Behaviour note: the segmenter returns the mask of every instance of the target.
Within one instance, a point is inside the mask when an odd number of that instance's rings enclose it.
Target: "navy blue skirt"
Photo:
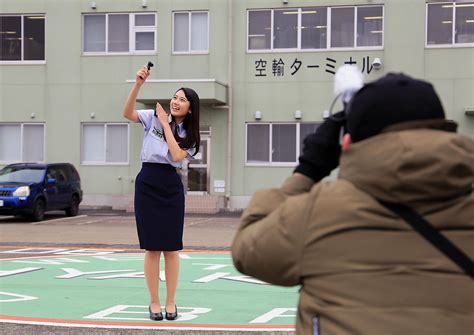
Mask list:
[[[180,177],[175,168],[168,164],[148,163],[144,162],[136,179],[134,204],[137,229],[141,249],[156,251],[175,251],[183,249],[183,241],[184,209],[185,201],[183,185]]]

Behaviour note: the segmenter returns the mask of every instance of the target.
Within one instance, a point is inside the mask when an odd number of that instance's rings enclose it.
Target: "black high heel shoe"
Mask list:
[[[178,318],[178,314],[176,304],[175,306],[175,312],[171,313],[168,313],[165,307],[165,316],[166,320],[172,321],[170,320],[176,320]]]
[[[163,319],[163,315],[161,311],[157,313],[153,313],[151,309],[151,306],[149,306],[149,318],[154,321],[162,321]]]

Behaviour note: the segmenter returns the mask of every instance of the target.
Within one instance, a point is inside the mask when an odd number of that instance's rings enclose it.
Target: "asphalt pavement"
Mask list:
[[[15,217],[0,217],[0,250],[4,250],[1,259],[18,259],[19,253],[8,253],[9,250],[20,250],[21,257],[30,258],[32,263],[46,262],[42,265],[31,265],[48,272],[48,266],[55,262],[37,258],[39,253],[57,250],[69,250],[74,253],[78,250],[111,250],[118,253],[123,253],[126,258],[129,254],[142,255],[143,251],[139,249],[134,216],[130,213],[107,210],[81,210],[77,217],[66,217],[63,212],[52,212],[46,215],[45,220],[41,222],[31,222]],[[37,322],[42,318],[33,318],[25,311],[25,318],[19,323],[6,317],[0,324],[0,334],[17,335],[66,334],[83,335],[88,334],[99,335],[118,334],[129,335],[162,334],[197,335],[276,334],[281,335],[292,334],[292,315],[283,315],[285,324],[279,328],[269,325],[259,329],[250,325],[234,328],[219,327],[210,323],[208,328],[196,329],[192,327],[147,328],[150,324],[143,324],[143,329],[132,324],[100,326],[65,323],[48,324],[48,322]],[[212,215],[187,215],[185,219],[183,256],[193,258],[193,252],[215,252],[222,252],[228,259],[231,242],[239,223],[240,212]],[[258,289],[253,294],[268,294],[265,290],[275,290],[275,294],[283,294],[287,299],[286,307],[295,307],[296,292],[279,291],[278,287]],[[235,279],[238,273],[229,274],[225,278],[225,272],[216,272],[210,276],[200,278],[229,279],[220,282],[222,286]],[[51,254],[47,257],[70,257],[69,261],[80,262],[88,262],[87,258],[64,256],[55,256]],[[225,300],[215,304],[226,305],[226,294],[232,294],[232,287],[230,293],[223,293],[225,298],[215,298]],[[0,291],[14,292],[10,286],[1,287]],[[294,314],[294,308],[288,308],[286,313]],[[6,314],[7,309],[2,310],[0,304],[0,314]],[[0,271],[10,271],[9,267],[3,267]],[[272,306],[279,307],[277,302],[264,307]],[[197,284],[191,284],[190,292],[195,290],[192,285]],[[21,279],[17,286],[21,287]],[[182,262],[186,264],[186,257]],[[187,270],[183,269],[183,275]],[[246,289],[244,284],[244,294]]]
[[[34,246],[39,244],[44,245],[60,245],[100,247],[101,246],[127,248],[139,248],[135,222],[133,214],[117,211],[91,211],[81,210],[77,217],[66,217],[62,211],[47,213],[43,222],[30,222],[24,219],[10,216],[0,217],[0,244],[5,245],[18,245],[22,244]],[[228,250],[239,222],[239,213],[216,215],[186,215],[183,242],[185,248],[196,249],[203,248]]]

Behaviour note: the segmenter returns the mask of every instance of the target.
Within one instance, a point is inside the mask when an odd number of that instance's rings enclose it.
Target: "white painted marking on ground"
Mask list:
[[[69,249],[47,248],[36,248],[32,247],[34,248],[25,248],[8,250],[4,251],[0,251],[0,253],[13,254],[33,254],[31,253],[38,254],[51,254],[60,252],[68,250]],[[39,251],[34,251],[36,250],[41,250]]]
[[[275,318],[295,318],[296,316],[296,308],[274,308],[274,309],[268,312],[249,322],[250,323],[266,323]],[[288,312],[293,312],[290,314],[284,314]]]
[[[89,323],[76,323],[56,322],[29,321],[0,318],[0,323],[7,323],[24,324],[35,325],[56,326],[72,328],[80,327],[89,328],[114,329],[145,329],[168,330],[178,330],[201,331],[229,331],[252,332],[258,331],[263,332],[291,332],[295,330],[295,328],[257,328],[259,327],[252,328],[224,327],[225,326],[215,328],[211,327],[198,327],[200,326],[192,327],[181,327],[178,325],[174,327],[152,326],[130,326],[108,325]]]
[[[94,223],[105,221],[104,219],[101,219],[97,220],[91,220],[84,222],[80,222],[76,224],[78,225],[84,225]]]
[[[42,268],[38,268],[30,267],[29,268],[25,268],[13,270],[4,270],[0,271],[0,277],[5,277],[14,275],[19,274],[31,272],[39,270],[42,270]]]
[[[75,219],[86,217],[88,216],[86,215],[79,215],[77,216],[71,217],[67,217],[55,219],[40,221],[41,222],[36,222],[30,223],[33,225],[37,225],[47,223],[56,222],[60,222]]]
[[[201,223],[208,222],[215,219],[211,218],[207,218],[209,219],[200,220],[193,222],[185,224],[185,226],[190,227],[188,226],[193,226],[193,225]]]
[[[232,266],[232,264],[218,264],[200,263],[192,263],[192,265],[199,265],[208,266],[203,269],[205,270],[218,270],[222,268]]]
[[[10,296],[15,298],[5,299],[0,299],[0,302],[5,303],[22,301],[26,301],[35,300],[39,298],[37,297],[30,296],[18,294],[7,292],[0,292],[0,295]]]
[[[188,259],[197,260],[230,260],[230,257],[226,258],[209,257],[191,257]]]
[[[149,321],[148,312],[148,306],[134,305],[117,305],[84,317],[82,318],[87,319],[115,320],[125,321]],[[179,316],[177,320],[181,322],[185,321],[189,321],[198,318],[200,314],[204,314],[208,313],[213,310],[209,308],[199,307],[188,307],[180,306]],[[138,314],[143,317],[124,317],[125,314]],[[142,311],[128,310],[131,308],[137,308]],[[121,316],[110,316],[115,314],[119,314]]]

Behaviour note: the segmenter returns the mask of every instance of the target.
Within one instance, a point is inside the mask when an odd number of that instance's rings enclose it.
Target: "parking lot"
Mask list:
[[[239,215],[189,216],[185,218],[184,249],[181,253],[181,270],[178,294],[180,317],[176,322],[153,322],[147,319],[147,296],[143,272],[143,251],[138,248],[134,215],[129,213],[112,211],[82,211],[77,217],[66,217],[63,212],[50,212],[42,222],[31,222],[15,217],[0,217],[0,288],[2,334],[101,334],[291,334],[294,326],[297,298],[297,288],[283,288],[269,285],[238,273],[232,265],[229,247],[239,222]],[[160,291],[164,296],[165,285],[161,284]]]
[[[34,246],[38,244],[45,245],[64,244],[68,245],[95,246],[138,248],[138,242],[134,218],[133,214],[117,211],[86,211],[82,210],[77,217],[66,217],[62,211],[46,213],[44,222],[30,222],[24,219],[10,216],[0,216],[0,244],[5,245],[17,245],[22,244]],[[233,235],[238,225],[239,218],[238,214],[221,216],[200,216],[196,215],[186,216],[183,244],[187,248],[228,249],[232,240]]]

